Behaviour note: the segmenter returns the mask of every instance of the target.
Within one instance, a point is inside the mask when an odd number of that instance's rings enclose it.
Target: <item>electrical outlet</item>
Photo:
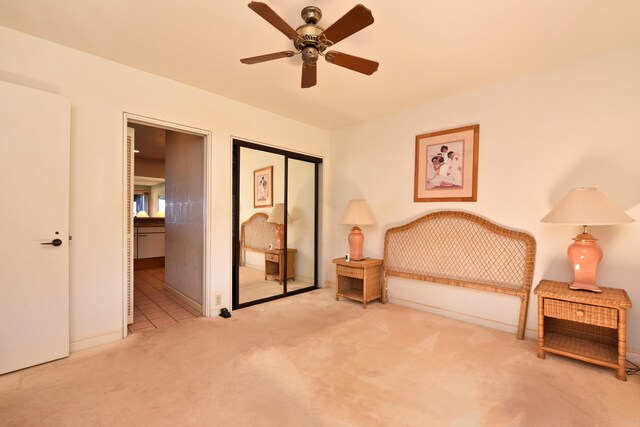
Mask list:
[[[216,294],[215,297],[215,306],[220,306],[221,304],[221,296],[220,294]]]

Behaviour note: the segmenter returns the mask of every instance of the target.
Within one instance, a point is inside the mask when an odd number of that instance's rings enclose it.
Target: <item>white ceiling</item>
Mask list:
[[[314,0],[264,0],[294,28],[302,24],[299,11],[310,3],[321,8],[324,16],[319,24],[326,28],[360,1],[373,12],[374,24],[337,44],[334,49],[380,62],[380,69],[370,77],[321,61],[319,65],[317,87],[300,89],[301,60],[299,56],[252,65],[240,64],[239,58],[292,49],[291,41],[247,7],[248,1],[228,0],[0,0],[0,24],[24,32],[175,80],[303,122],[327,129],[333,129],[389,114],[429,101],[614,49],[640,45],[640,0],[384,0]]]

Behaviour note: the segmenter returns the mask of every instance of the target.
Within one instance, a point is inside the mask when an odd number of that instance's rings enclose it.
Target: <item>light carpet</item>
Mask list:
[[[627,383],[615,380],[615,371],[553,355],[544,360],[536,358],[536,344],[533,340],[518,341],[510,334],[420,312],[392,304],[370,304],[366,310],[353,301],[335,301],[332,289],[322,289],[233,312],[233,318],[203,318],[130,336],[126,340],[72,354],[70,358],[0,376],[0,426],[158,426],[181,425],[288,426],[640,426],[640,378],[632,375]]]

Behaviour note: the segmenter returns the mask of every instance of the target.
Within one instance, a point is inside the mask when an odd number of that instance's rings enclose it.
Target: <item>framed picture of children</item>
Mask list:
[[[273,166],[268,166],[254,171],[254,208],[271,207],[273,206],[273,197],[272,199],[273,192]]]
[[[479,124],[434,132],[416,136],[414,186],[414,202],[461,201],[477,201],[477,185]]]

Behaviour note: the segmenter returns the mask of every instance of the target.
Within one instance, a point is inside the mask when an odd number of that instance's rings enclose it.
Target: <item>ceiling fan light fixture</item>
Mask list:
[[[314,46],[308,46],[303,49],[301,53],[303,61],[306,64],[313,64],[317,63],[319,56],[318,48],[317,50]]]

